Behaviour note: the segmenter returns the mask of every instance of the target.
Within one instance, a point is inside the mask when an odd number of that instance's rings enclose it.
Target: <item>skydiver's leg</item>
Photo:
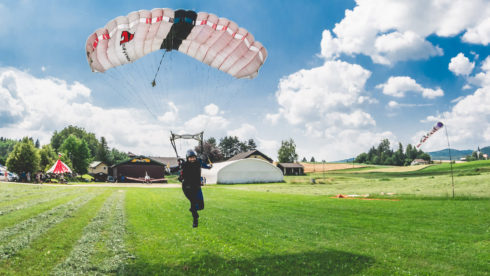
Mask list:
[[[204,201],[203,194],[201,189],[200,187],[196,194],[197,208],[198,211],[204,209]]]
[[[192,189],[187,189],[183,188],[183,191],[186,197],[190,202],[190,206],[189,210],[191,213],[193,217],[194,221],[194,227],[197,227],[197,221],[199,217],[197,210],[198,204],[197,200],[196,199],[196,192]]]

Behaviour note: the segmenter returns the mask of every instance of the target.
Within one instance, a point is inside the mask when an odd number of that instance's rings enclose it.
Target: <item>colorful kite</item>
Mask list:
[[[426,142],[426,140],[441,128],[445,125],[441,122],[438,122],[429,132],[422,137],[416,147],[419,148],[420,148],[421,145]]]

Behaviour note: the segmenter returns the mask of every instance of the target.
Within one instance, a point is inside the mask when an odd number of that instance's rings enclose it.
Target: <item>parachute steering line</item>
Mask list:
[[[159,64],[153,80],[151,84],[152,84],[152,87],[155,87],[156,85],[156,78],[160,69],[161,65],[167,51],[166,49],[163,54]]]

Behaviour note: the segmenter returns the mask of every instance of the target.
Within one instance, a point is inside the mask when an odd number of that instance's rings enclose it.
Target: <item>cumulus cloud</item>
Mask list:
[[[171,125],[176,122],[178,118],[178,114],[179,110],[177,106],[172,102],[169,102],[168,105],[169,111],[166,112],[162,115],[157,118],[159,121],[167,125]]]
[[[190,119],[184,123],[184,127],[187,132],[199,132],[205,130],[213,133],[225,130],[229,124],[229,120],[221,116],[220,115],[220,110],[218,106],[212,103],[204,107],[204,114],[200,114]]]
[[[484,87],[476,90],[474,94],[466,96],[459,100],[450,111],[439,115],[431,115],[426,118],[425,122],[435,122],[440,121],[444,122],[449,133],[451,145],[457,148],[473,148],[477,145],[486,145],[490,143],[490,137],[486,132],[490,127],[490,87]],[[435,135],[424,144],[424,150],[428,150],[439,149],[447,147],[447,142],[443,136],[437,138]],[[419,134],[423,133],[422,129],[418,135],[412,138],[414,142],[421,138]]]
[[[466,76],[470,74],[473,70],[475,66],[475,63],[470,61],[467,57],[465,57],[463,53],[459,53],[456,57],[451,58],[451,60],[448,67],[450,71],[457,75],[461,75]]]
[[[469,77],[468,81],[473,85],[477,86],[478,87],[490,87],[490,56],[488,56],[483,62],[481,65],[481,72]]]
[[[376,88],[383,90],[383,94],[399,98],[403,98],[407,92],[411,92],[420,93],[424,98],[433,99],[444,95],[443,89],[439,88],[434,89],[428,88],[424,88],[413,79],[409,77],[405,76],[398,76],[396,77],[390,77],[386,83],[377,85]]]
[[[487,45],[490,37],[490,4],[484,0],[402,0],[398,1],[384,0],[356,0],[356,7],[351,10],[346,10],[344,18],[335,27],[332,31],[324,30],[322,38],[322,48],[321,55],[327,59],[333,59],[342,54],[354,55],[359,54],[367,55],[376,63],[391,65],[399,61],[425,59],[443,54],[442,49],[428,41],[427,37],[434,34],[443,37],[449,37],[464,32],[463,41]]]
[[[280,80],[276,94],[276,98],[279,105],[279,114],[290,123],[294,125],[305,124],[308,128],[314,132],[323,130],[338,123],[346,127],[373,124],[373,119],[367,114],[355,109],[359,97],[363,93],[365,83],[371,74],[369,71],[361,67],[361,66],[340,61],[326,61],[322,66],[310,69],[304,69],[285,77]],[[269,120],[277,120],[277,116],[269,115]]]
[[[488,18],[484,20],[474,27],[468,29],[468,31],[463,35],[463,39],[464,41],[476,44],[488,45],[490,42],[490,17],[486,17]]]
[[[244,124],[242,124],[239,128],[232,130],[227,131],[227,135],[230,136],[235,136],[239,138],[241,140],[248,140],[248,139],[256,137],[257,133],[257,129],[253,125],[246,123]]]
[[[106,138],[110,146],[129,151],[145,154],[171,154],[171,147],[162,141],[168,137],[168,130],[160,123],[152,123],[147,121],[145,113],[137,109],[129,108],[102,108],[91,103],[91,90],[80,82],[67,83],[66,81],[51,77],[39,78],[28,73],[12,68],[0,68],[0,102],[5,103],[0,105],[0,132],[4,136],[18,138],[27,135],[39,138],[42,143],[48,143],[53,132],[69,125],[76,125]],[[176,113],[175,104],[169,106]],[[170,120],[171,116],[167,114],[166,118]]]

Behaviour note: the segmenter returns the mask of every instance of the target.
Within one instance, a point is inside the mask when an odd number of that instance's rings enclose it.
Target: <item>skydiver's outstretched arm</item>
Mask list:
[[[201,168],[210,169],[212,168],[212,164],[209,164],[201,160],[203,159],[199,158],[198,160],[199,160]]]

